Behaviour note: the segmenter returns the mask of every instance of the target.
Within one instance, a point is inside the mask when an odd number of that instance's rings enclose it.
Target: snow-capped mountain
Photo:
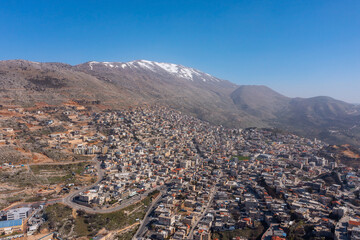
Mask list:
[[[212,123],[233,127],[275,127],[302,134],[312,137],[320,137],[330,142],[342,141],[360,146],[359,142],[360,136],[359,123],[360,115],[359,106],[324,97],[319,97],[306,99],[285,97],[263,86],[239,86],[228,81],[219,79],[195,69],[171,63],[164,63],[142,60],[123,63],[119,62],[88,62],[74,66],[68,64],[32,62],[23,60],[0,61],[0,105],[8,106],[21,105],[28,106],[45,103],[55,106],[70,102],[79,102],[90,109],[105,109],[109,108],[120,109],[124,107],[155,104],[168,106]],[[328,132],[336,130],[336,135]]]
[[[86,63],[89,69],[95,71],[101,68],[105,67],[114,70],[122,71],[123,70],[140,71],[138,70],[145,71],[151,71],[151,72],[164,75],[164,74],[168,74],[178,78],[186,79],[191,81],[214,82],[219,82],[224,81],[205,73],[200,71],[193,68],[187,67],[181,65],[170,63],[166,63],[144,60],[135,60],[137,61],[125,62],[99,62],[93,61]]]

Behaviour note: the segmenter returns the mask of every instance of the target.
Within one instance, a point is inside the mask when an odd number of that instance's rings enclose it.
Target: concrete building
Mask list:
[[[11,220],[24,219],[28,217],[32,210],[31,208],[24,207],[22,208],[12,209],[7,212],[7,220]]]

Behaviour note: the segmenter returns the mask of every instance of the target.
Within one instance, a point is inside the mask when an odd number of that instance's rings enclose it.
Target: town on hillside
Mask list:
[[[245,129],[232,129],[214,125],[165,107],[147,105],[120,110],[93,110],[73,101],[63,106],[39,105],[35,107],[2,106],[0,110],[0,202],[1,206],[0,239],[169,239],[179,240],[242,239],[339,239],[360,240],[360,171],[337,161],[324,151],[329,145],[317,139],[309,139],[272,129],[249,128]]]

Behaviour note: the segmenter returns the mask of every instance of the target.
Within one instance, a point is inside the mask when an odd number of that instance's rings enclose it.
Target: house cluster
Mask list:
[[[12,236],[16,236],[19,234],[27,233],[27,235],[31,235],[38,230],[40,226],[44,221],[42,218],[42,214],[40,214],[44,206],[40,205],[36,207],[25,207],[15,208],[0,212],[1,221],[0,219],[0,234],[5,237],[8,235]]]
[[[97,186],[79,195],[79,200],[86,204],[95,205],[101,207],[119,203],[122,199],[132,197],[144,191],[149,191],[165,184],[170,186],[153,214],[149,230],[144,237],[182,239],[191,235],[196,239],[211,239],[211,232],[229,231],[247,228],[254,229],[260,225],[275,226],[272,237],[286,237],[292,227],[298,223],[304,221],[313,227],[313,235],[321,237],[333,237],[337,221],[350,211],[350,199],[356,198],[355,192],[359,175],[357,171],[322,157],[319,152],[327,145],[319,140],[311,140],[290,134],[280,134],[271,130],[255,129],[227,129],[220,126],[214,126],[196,119],[162,107],[135,108],[125,111],[96,113],[92,115],[91,127],[100,130],[92,135],[91,144],[82,143],[82,148],[87,150],[90,145],[98,155],[106,175]],[[330,176],[333,182],[327,182],[321,176]],[[353,217],[358,214],[354,208]]]
[[[70,123],[64,130],[50,133],[46,140],[49,147],[63,151],[71,149],[72,154],[81,156],[86,155],[97,156],[105,176],[91,188],[79,194],[75,201],[90,207],[103,208],[119,204],[125,199],[158,189],[162,192],[160,199],[146,220],[146,230],[141,233],[140,239],[186,239],[207,240],[212,238],[214,233],[243,230],[254,231],[265,229],[264,239],[285,239],[297,229],[296,234],[302,231],[307,236],[318,237],[359,239],[359,199],[360,172],[324,157],[321,152],[327,145],[321,141],[303,138],[292,134],[280,133],[271,129],[231,129],[220,126],[215,126],[179,112],[162,107],[155,106],[151,107],[143,106],[121,111],[107,111],[91,113],[71,107],[56,112]],[[60,121],[46,115],[36,120],[39,124],[57,126]],[[12,136],[10,130],[7,136]]]
[[[313,227],[313,235],[320,237],[333,237],[334,229],[339,218],[343,217],[350,207],[348,200],[355,196],[353,187],[345,180],[349,178],[356,183],[358,176],[358,172],[321,157],[319,151],[326,145],[320,141],[306,139],[290,134],[279,134],[270,130],[248,129],[228,129],[208,124],[188,116],[181,115],[177,112],[162,108],[146,109],[138,108],[127,111],[99,114],[94,117],[95,125],[104,126],[109,134],[97,147],[107,150],[99,155],[107,177],[96,187],[82,196],[109,196],[108,201],[135,195],[139,192],[165,184],[169,187],[152,215],[148,230],[144,236],[153,239],[183,239],[192,234],[193,239],[211,239],[211,232],[229,231],[247,228],[253,229],[260,225],[275,226],[272,237],[285,238],[293,226],[304,221]],[[331,176],[333,183],[326,182],[320,176]],[[359,214],[355,208],[353,215]]]
[[[19,141],[24,145],[32,144],[37,146],[33,146],[29,149],[38,148],[56,150],[68,154],[74,153],[84,155],[92,155],[100,152],[102,150],[96,148],[96,144],[93,149],[92,146],[98,139],[100,140],[106,136],[96,133],[96,129],[90,126],[90,121],[92,118],[89,113],[85,108],[80,108],[77,106],[65,105],[60,107],[50,106],[45,106],[41,108],[23,108],[5,109],[1,110],[0,119],[0,146],[3,145],[18,147]]]

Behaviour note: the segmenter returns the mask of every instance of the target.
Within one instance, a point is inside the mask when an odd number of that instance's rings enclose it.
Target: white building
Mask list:
[[[7,220],[12,220],[23,219],[27,218],[30,214],[32,210],[32,208],[23,207],[23,208],[12,209],[8,211],[7,212]]]

